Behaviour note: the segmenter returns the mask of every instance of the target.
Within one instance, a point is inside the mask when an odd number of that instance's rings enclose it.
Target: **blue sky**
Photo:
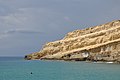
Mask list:
[[[67,33],[74,30],[79,29],[83,29],[89,27],[94,26],[115,20],[116,20],[120,19],[120,0],[0,0],[0,56],[23,56],[30,53],[39,51],[41,49],[42,45],[46,43],[47,42],[62,39],[65,35]]]

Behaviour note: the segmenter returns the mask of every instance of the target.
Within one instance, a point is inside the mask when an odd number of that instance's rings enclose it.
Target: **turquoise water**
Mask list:
[[[0,80],[120,80],[120,64],[115,64],[95,63],[78,62],[74,62],[56,61],[37,61],[39,60],[33,61],[27,61],[21,58],[14,58],[16,57],[11,58],[7,57],[9,58],[0,58]],[[33,74],[30,73],[32,72]]]

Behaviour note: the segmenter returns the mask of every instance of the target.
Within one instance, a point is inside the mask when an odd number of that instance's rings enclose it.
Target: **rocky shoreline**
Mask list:
[[[100,61],[105,62],[109,62],[120,63],[120,20],[116,20],[99,26],[96,26],[88,28],[81,30],[76,30],[72,32],[70,32],[61,40],[56,41],[47,43],[44,46],[41,51],[26,55],[25,58],[27,60],[32,60],[36,59],[45,60],[56,60],[75,61],[87,61],[98,62]]]

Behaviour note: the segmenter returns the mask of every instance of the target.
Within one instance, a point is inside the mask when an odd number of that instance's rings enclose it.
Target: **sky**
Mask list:
[[[33,52],[38,52],[42,48],[45,43],[62,39],[67,33],[78,29],[83,29],[89,27],[98,25],[106,23],[111,21],[120,19],[120,0],[0,0],[0,56],[23,56],[27,54],[29,54]]]

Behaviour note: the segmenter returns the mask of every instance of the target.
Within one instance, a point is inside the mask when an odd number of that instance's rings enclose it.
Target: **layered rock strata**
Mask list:
[[[88,28],[81,30],[76,30],[72,32],[70,32],[61,40],[56,41],[52,42],[46,43],[42,49],[38,52],[33,53],[25,56],[25,59],[31,60],[36,59],[40,59],[57,60],[67,60],[84,61],[86,60],[91,61],[105,61],[120,62],[120,20],[116,20],[118,21],[113,21],[105,24],[93,27]]]

